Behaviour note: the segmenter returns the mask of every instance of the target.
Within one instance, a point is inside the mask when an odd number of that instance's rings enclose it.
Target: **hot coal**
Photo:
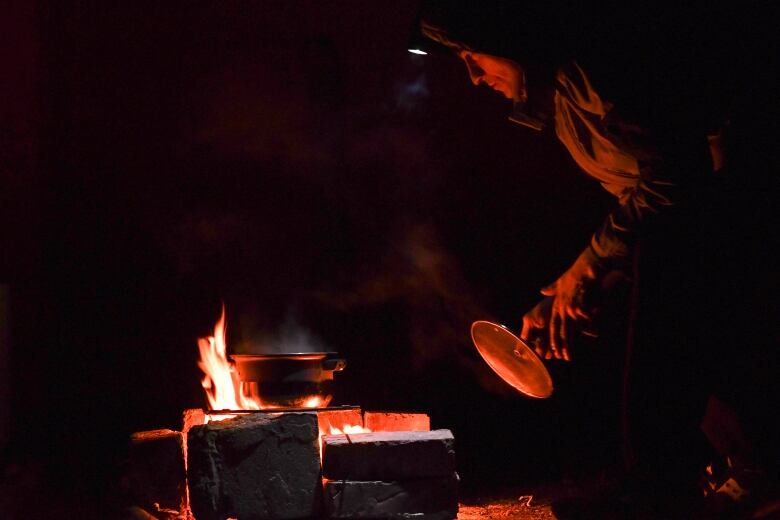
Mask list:
[[[373,432],[408,431],[430,431],[430,419],[427,414],[417,413],[402,413],[380,412],[365,412],[363,418],[365,427]]]
[[[336,428],[342,432],[348,426],[358,426],[363,427],[363,416],[359,408],[344,410],[337,410],[319,411],[317,412],[319,428],[321,434],[330,434],[332,428]]]
[[[306,402],[313,398],[319,397],[323,406],[327,405],[333,397],[333,379],[318,382],[304,381],[267,381],[242,383],[242,390],[244,394],[268,405],[279,407],[306,407]]]
[[[186,435],[193,426],[197,426],[202,425],[206,423],[206,415],[202,408],[196,408],[194,409],[188,409],[183,412],[182,417],[183,427],[182,432]]]

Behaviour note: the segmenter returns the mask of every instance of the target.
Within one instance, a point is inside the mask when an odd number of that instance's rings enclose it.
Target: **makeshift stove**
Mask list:
[[[394,518],[447,519],[456,518],[458,509],[454,440],[450,430],[431,430],[428,414],[364,411],[358,406],[324,407],[332,396],[322,385],[300,385],[300,377],[292,375],[295,386],[277,385],[273,403],[263,402],[263,383],[245,369],[234,370],[226,358],[224,310],[213,337],[199,340],[205,387],[211,408],[185,410],[181,431],[159,430],[135,433],[131,436],[130,467],[126,483],[135,503],[159,519],[244,520],[330,518]],[[276,406],[281,402],[304,403],[304,407]],[[324,381],[331,381],[333,371],[326,367]],[[295,387],[314,391],[302,394],[290,391]],[[238,373],[256,380],[242,382]]]

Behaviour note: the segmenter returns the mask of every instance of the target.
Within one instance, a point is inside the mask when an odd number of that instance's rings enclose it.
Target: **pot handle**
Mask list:
[[[326,371],[331,371],[335,372],[344,370],[346,367],[346,360],[344,359],[332,358],[334,359],[327,359],[322,362],[322,369]]]

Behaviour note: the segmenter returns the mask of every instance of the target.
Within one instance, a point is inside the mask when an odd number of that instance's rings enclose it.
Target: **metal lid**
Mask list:
[[[520,392],[528,396],[536,398],[548,398],[553,392],[553,386],[551,376],[540,359],[528,345],[502,325],[486,321],[477,321],[472,324],[471,331],[472,340],[483,358],[488,364],[502,379]]]

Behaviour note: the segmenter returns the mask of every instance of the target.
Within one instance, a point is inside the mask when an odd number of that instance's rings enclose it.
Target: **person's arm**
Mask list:
[[[664,133],[635,132],[636,126],[632,125],[633,132],[621,138],[621,147],[638,159],[639,173],[634,186],[625,190],[619,202],[592,236],[591,243],[578,257],[572,266],[552,284],[542,289],[542,294],[552,299],[543,302],[523,318],[523,337],[528,339],[533,329],[546,328],[550,339],[538,343],[537,353],[547,358],[571,359],[569,340],[575,327],[588,328],[593,318],[592,311],[587,304],[589,291],[598,290],[602,277],[609,271],[625,268],[629,263],[632,246],[642,234],[671,225],[691,225],[675,217],[682,215],[681,208],[692,203],[697,181],[708,168],[709,160],[706,138],[684,128],[670,129]],[[547,317],[542,314],[542,309],[549,309]]]
[[[696,191],[697,182],[705,171],[710,169],[706,136],[684,129],[668,129],[668,135],[657,137],[642,135],[630,135],[631,139],[624,139],[624,146],[637,158],[639,173],[635,186],[626,190],[616,206],[609,214],[593,235],[589,247],[598,266],[609,269],[624,267],[629,259],[633,245],[642,233],[671,223],[681,207],[691,204]]]

